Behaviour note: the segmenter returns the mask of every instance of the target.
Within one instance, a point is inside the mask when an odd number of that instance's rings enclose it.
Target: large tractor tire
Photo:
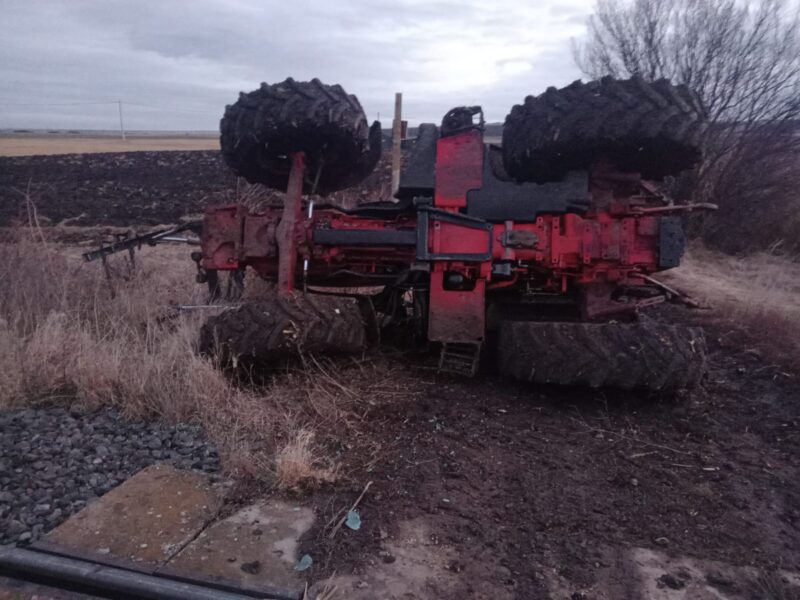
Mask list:
[[[524,104],[514,106],[504,122],[502,144],[504,164],[510,176],[519,181],[547,182],[561,180],[568,170],[584,170],[599,158],[606,158],[618,170],[636,172],[649,179],[659,179],[693,167],[701,157],[700,144],[706,127],[707,115],[699,96],[684,85],[672,85],[666,78],[651,83],[637,77],[627,80],[617,80],[608,77],[586,83],[577,81],[562,89],[550,88],[542,95],[526,97]]]
[[[299,151],[305,152],[307,168],[303,192],[322,195],[354,185],[371,173],[380,158],[382,140],[380,123],[376,121],[370,128],[358,98],[347,94],[340,85],[328,86],[315,79],[309,82],[297,82],[290,78],[280,83],[269,85],[262,83],[260,88],[249,93],[241,93],[237,103],[227,106],[220,124],[222,157],[234,173],[252,183],[260,183],[279,190],[286,190],[291,165],[289,155]]]
[[[499,338],[499,368],[502,373],[519,380],[566,385],[584,385],[596,388],[605,386],[626,389],[643,389],[666,392],[692,388],[700,382],[706,370],[706,351],[704,334],[701,329],[648,322],[629,324],[613,324],[505,321],[501,326]]]
[[[200,349],[202,353],[216,357],[224,364],[250,363],[267,364],[282,361],[305,353],[320,354],[352,353],[362,351],[366,345],[366,330],[357,304],[353,299],[319,295],[308,295],[297,293],[285,298],[276,297],[261,301],[245,304],[235,309],[227,310],[209,319],[203,326],[200,333]]]

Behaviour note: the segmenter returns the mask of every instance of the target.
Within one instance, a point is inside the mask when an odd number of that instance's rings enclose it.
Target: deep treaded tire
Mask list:
[[[305,151],[307,167],[304,189],[306,193],[315,192],[322,195],[357,184],[372,171],[380,158],[382,141],[380,125],[376,120],[371,129],[357,97],[347,94],[340,85],[328,86],[315,79],[309,82],[298,82],[290,78],[273,85],[262,83],[260,88],[249,93],[241,93],[237,102],[227,107],[220,124],[222,154],[226,163],[234,172],[251,183],[260,183],[279,190],[286,190],[290,168],[289,153]]]
[[[593,160],[606,156],[619,170],[639,172],[646,178],[659,179],[692,167],[701,157],[700,144],[707,120],[706,112],[698,95],[683,85],[672,85],[666,78],[651,83],[637,77],[627,80],[617,80],[608,77],[586,83],[577,81],[562,89],[550,88],[542,95],[526,97],[524,104],[514,106],[504,122],[502,143],[505,169],[516,180],[542,182],[560,180],[568,170],[587,169]]]
[[[501,327],[499,341],[499,368],[502,373],[520,380],[567,385],[607,386],[628,389],[637,388],[669,392],[692,388],[699,383],[706,369],[706,354],[705,339],[701,329],[648,322],[632,324],[602,324],[505,321]]]
[[[225,311],[209,319],[203,326],[200,333],[200,349],[202,353],[217,356],[225,363],[236,362],[241,360],[265,363],[278,361],[307,352],[325,354],[360,352],[366,345],[365,329],[357,304],[353,299],[318,295],[308,295],[297,293],[287,298],[276,297],[257,302],[245,304],[238,308]]]

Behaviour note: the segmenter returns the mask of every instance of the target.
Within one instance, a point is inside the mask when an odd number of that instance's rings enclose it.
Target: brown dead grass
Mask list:
[[[301,428],[290,437],[277,453],[276,462],[276,477],[279,487],[287,490],[300,491],[306,486],[335,481],[337,477],[337,469],[326,464],[315,451],[314,444],[314,434],[310,429]]]
[[[197,332],[208,312],[178,315],[170,305],[204,303],[205,291],[194,282],[194,266],[183,247],[147,248],[137,254],[137,269],[132,272],[119,254],[112,259],[114,298],[100,264],[83,262],[78,248],[46,241],[40,229],[16,230],[16,239],[0,245],[0,407],[50,402],[79,402],[91,407],[116,405],[126,416],[200,422],[219,449],[225,471],[242,483],[302,492],[335,479],[339,473],[338,460],[347,450],[371,460],[382,449],[357,433],[367,414],[380,405],[413,396],[399,370],[371,359],[333,363],[305,356],[303,367],[277,375],[265,386],[257,386],[228,378],[212,360],[196,352]]]
[[[735,330],[743,329],[756,346],[778,364],[800,369],[800,262],[785,256],[761,253],[739,258],[709,250],[698,244],[693,244],[680,267],[664,274],[662,280],[682,289],[711,308],[711,316]]]
[[[219,139],[215,137],[188,136],[184,137],[158,137],[152,136],[120,138],[108,137],[73,136],[0,136],[0,156],[21,156],[119,152],[185,150],[219,150]]]

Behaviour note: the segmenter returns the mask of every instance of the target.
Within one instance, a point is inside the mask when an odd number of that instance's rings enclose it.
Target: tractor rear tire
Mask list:
[[[695,387],[701,380],[706,370],[706,348],[702,329],[649,322],[642,322],[633,324],[505,321],[501,326],[499,338],[499,368],[502,373],[519,380],[566,385],[579,385],[672,392]]]
[[[707,115],[699,96],[684,85],[672,85],[666,78],[649,83],[639,77],[623,80],[607,77],[586,83],[577,81],[562,89],[550,88],[542,95],[526,97],[524,104],[514,106],[504,122],[502,144],[504,164],[510,176],[519,181],[547,182],[561,180],[568,170],[586,170],[597,158],[607,158],[618,170],[636,172],[649,179],[659,179],[693,167],[701,158],[700,144],[706,127]]]
[[[350,298],[296,293],[288,297],[276,297],[261,301],[245,304],[238,308],[227,310],[209,319],[200,330],[200,353],[215,357],[223,364],[237,364],[241,362],[264,364],[274,363],[306,353],[321,354],[353,353],[362,351],[366,345],[366,330],[357,303]]]
[[[358,99],[338,85],[328,86],[315,79],[309,82],[298,82],[290,78],[273,85],[262,83],[260,88],[249,93],[241,93],[237,103],[227,106],[220,124],[222,157],[234,173],[252,183],[260,183],[283,192],[286,188],[291,165],[288,157],[294,152],[305,151],[307,168],[303,192],[322,195],[357,184],[372,171],[380,158],[382,139],[380,124],[376,121],[370,128]]]

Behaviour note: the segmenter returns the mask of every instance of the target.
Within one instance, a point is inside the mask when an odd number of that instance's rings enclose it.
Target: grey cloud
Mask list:
[[[528,4],[511,0],[485,1],[357,0],[339,3],[316,0],[269,2],[250,0],[173,2],[152,0],[0,0],[4,34],[0,40],[0,127],[114,128],[117,110],[113,105],[45,106],[39,105],[123,100],[130,129],[215,129],[225,104],[235,100],[239,91],[253,89],[262,81],[317,78],[341,85],[358,96],[370,117],[390,118],[394,91],[404,91],[404,116],[412,122],[438,120],[450,107],[460,104],[482,103],[489,120],[502,120],[512,105],[550,85],[563,85],[579,77],[570,52],[569,38],[581,35],[593,0],[545,0]]]

